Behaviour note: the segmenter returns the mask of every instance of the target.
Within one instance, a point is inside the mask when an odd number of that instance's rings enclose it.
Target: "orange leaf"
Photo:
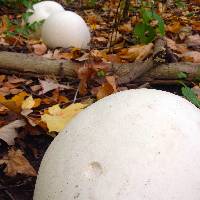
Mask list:
[[[6,107],[10,110],[16,113],[20,113],[21,112],[21,108],[22,102],[23,102],[25,97],[29,95],[25,92],[22,92],[17,95],[15,95],[12,99],[8,99],[8,101],[4,96],[0,95],[0,103]]]
[[[96,95],[98,100],[113,93],[117,92],[116,83],[115,78],[112,76],[108,76],[107,78],[106,76],[106,81],[108,82],[103,83],[103,84],[99,89]]]
[[[178,33],[180,31],[181,27],[181,26],[180,22],[175,22],[175,23],[167,25],[166,30],[173,33]]]

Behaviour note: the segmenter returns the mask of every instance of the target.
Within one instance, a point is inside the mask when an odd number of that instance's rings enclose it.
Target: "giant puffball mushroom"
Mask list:
[[[64,11],[64,9],[59,3],[52,1],[44,1],[34,4],[32,9],[28,9],[27,12],[31,12],[32,13],[29,17],[27,22],[31,24],[35,22],[40,22],[42,20],[46,20],[51,14],[59,12]],[[41,26],[36,30],[37,31],[30,36],[34,38],[36,39],[39,39],[41,36]]]
[[[70,11],[65,11],[57,13],[56,13],[50,16],[44,23],[42,27],[42,39],[45,44],[49,47],[53,48],[60,47],[66,48],[71,47],[83,48],[84,49],[88,48],[88,44],[90,41],[90,34],[89,29],[83,18],[74,12]]]
[[[48,149],[42,161],[39,171],[34,194],[34,200],[70,200],[74,199],[87,200],[178,200],[200,200],[200,111],[192,104],[183,98],[167,92],[150,89],[138,89],[136,90],[123,91],[100,100],[87,108],[74,118],[66,128],[57,136]]]
[[[64,11],[64,8],[58,3],[54,1],[44,1],[37,3],[33,5],[33,9],[28,9],[27,12],[33,12],[31,16],[28,19],[28,23],[31,23],[38,22],[42,20],[46,20],[51,14],[59,12]]]

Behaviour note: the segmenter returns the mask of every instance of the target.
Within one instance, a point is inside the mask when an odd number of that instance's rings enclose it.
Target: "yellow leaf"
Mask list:
[[[19,93],[18,95],[16,95],[10,99],[7,99],[1,95],[0,96],[0,103],[6,107],[10,110],[16,113],[19,113],[21,110],[21,106],[23,101],[26,96],[27,96],[29,95],[25,92],[23,92]]]
[[[35,103],[35,102],[32,96],[29,96],[29,97],[25,99],[22,103],[22,106],[21,106],[23,110],[26,109],[30,109],[34,107]]]
[[[73,117],[77,114],[84,108],[88,105],[85,104],[77,103],[76,104],[72,104],[69,106],[63,109],[60,108],[58,104],[53,106],[48,109],[49,114],[45,114],[41,116],[41,120],[46,123],[49,130],[49,132],[56,131],[56,132],[60,132]]]

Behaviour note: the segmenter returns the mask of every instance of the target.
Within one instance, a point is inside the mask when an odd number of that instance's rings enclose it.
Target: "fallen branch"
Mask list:
[[[62,60],[54,60],[48,59],[43,57],[30,54],[16,53],[3,51],[1,52],[0,53],[0,71],[4,70],[3,71],[3,72],[8,71],[16,72],[25,73],[33,73],[43,75],[52,74],[57,76],[58,75],[62,74],[73,77],[77,75],[76,74],[74,70],[79,64],[74,62]]]
[[[17,73],[41,75],[52,75],[61,76],[59,75],[70,77],[76,77],[75,69],[82,64],[63,60],[52,60],[39,56],[20,53],[6,52],[2,51],[0,54],[0,72],[6,73],[8,74]],[[122,84],[124,79],[129,82],[133,81],[137,77],[136,81],[150,81],[156,79],[178,79],[178,73],[183,72],[187,73],[187,80],[193,80],[200,77],[200,64],[197,63],[183,62],[163,64],[152,69],[148,71],[148,70],[149,66],[145,67],[150,63],[150,67],[152,67],[152,60],[148,60],[144,62],[137,62],[126,64],[110,64],[110,68],[114,69],[115,72]],[[140,70],[141,66],[147,71],[144,75],[137,79],[138,74],[137,70]]]

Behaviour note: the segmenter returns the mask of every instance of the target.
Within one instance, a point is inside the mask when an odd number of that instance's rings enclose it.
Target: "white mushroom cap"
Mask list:
[[[88,44],[90,41],[90,34],[89,29],[86,24],[82,17],[71,11],[64,11],[51,15],[44,23],[42,29],[42,39],[44,43],[48,46],[52,48],[58,47],[62,47],[67,48],[73,46],[71,47],[84,48],[88,48]]]
[[[43,1],[38,3],[37,3],[33,5],[33,10],[29,9],[28,10],[27,12],[33,12],[33,14],[28,18],[28,22],[31,23],[38,21],[45,20],[52,14],[55,13],[59,12],[64,11],[64,8],[58,3],[54,1]]]
[[[34,200],[70,200],[74,199],[87,200],[179,200],[200,200],[200,111],[196,107],[186,100],[173,94],[157,90],[139,89],[133,90],[125,91],[112,95],[101,100],[90,106],[74,118],[70,124],[55,139],[50,146],[45,155],[40,168],[34,195]]]

